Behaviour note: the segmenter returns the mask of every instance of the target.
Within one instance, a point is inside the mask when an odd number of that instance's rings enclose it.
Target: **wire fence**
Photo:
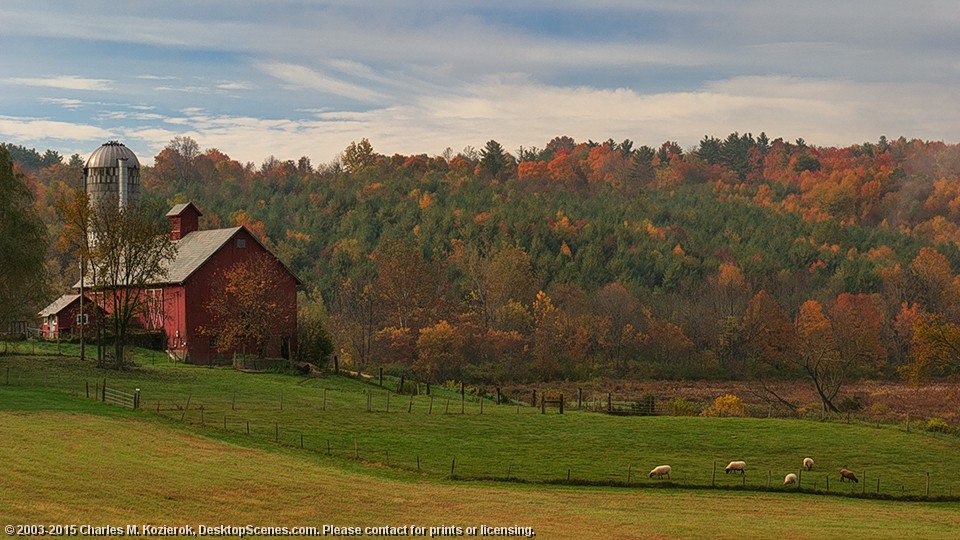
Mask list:
[[[86,398],[133,409],[171,421],[227,436],[249,437],[251,442],[272,444],[339,459],[351,460],[375,466],[457,480],[482,480],[537,484],[645,488],[680,487],[687,489],[721,489],[802,493],[911,501],[960,501],[960,487],[955,479],[919,472],[921,483],[915,478],[905,481],[880,471],[856,471],[859,483],[844,482],[836,473],[796,470],[798,482],[785,486],[773,470],[752,470],[740,475],[717,474],[718,461],[672,471],[668,479],[651,479],[641,463],[628,462],[601,467],[572,462],[566,467],[554,464],[547,471],[541,462],[525,461],[521,454],[493,464],[469,452],[439,456],[437,451],[418,452],[405,445],[393,445],[371,440],[376,437],[358,430],[352,433],[343,428],[326,430],[297,422],[288,415],[300,413],[302,408],[286,403],[288,414],[284,414],[284,398],[282,390],[274,403],[244,401],[236,392],[211,400],[209,394],[201,401],[190,395],[176,399],[150,399],[148,390],[125,388],[106,379],[86,380],[78,387],[76,378],[52,373],[23,372],[6,366],[0,373],[4,385],[60,389]],[[344,392],[321,388],[319,400],[311,406],[311,414],[336,413],[345,409],[373,414],[407,414],[446,417],[463,415],[506,414],[559,414],[559,407],[545,408],[550,393],[541,392],[539,405],[517,401],[497,405],[489,400],[478,398],[468,400],[465,391],[456,396],[437,396],[424,393],[400,394],[377,388],[367,389],[359,401],[356,395],[344,398]],[[578,405],[584,410],[594,410],[581,401]],[[905,422],[900,429],[910,431],[910,422]],[[850,417],[831,419],[854,423]],[[861,424],[876,425],[872,420]]]

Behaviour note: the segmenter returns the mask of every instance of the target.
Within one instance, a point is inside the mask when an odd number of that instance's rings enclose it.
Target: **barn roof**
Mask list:
[[[193,207],[198,217],[203,215],[199,208],[191,202],[186,203],[181,203],[173,206],[170,211],[169,210],[165,217],[170,217],[179,216],[185,210],[189,207]]]
[[[175,257],[166,264],[166,276],[162,279],[147,285],[183,283],[191,275],[202,266],[222,247],[226,244],[241,230],[246,230],[243,226],[229,228],[195,231],[191,232],[176,242],[177,246],[177,252]],[[300,279],[281,262],[277,259],[295,279],[298,286],[302,285]],[[265,249],[269,253],[273,254],[257,240],[254,235],[250,234],[251,238]],[[86,286],[93,286],[92,280],[88,277],[86,281]],[[73,287],[79,290],[80,280]]]
[[[181,238],[177,243],[177,256],[167,264],[167,277],[162,281],[169,283],[179,283],[183,282],[236,234],[243,227],[194,231]]]
[[[76,300],[81,296],[78,294],[65,294],[54,301],[37,314],[41,317],[47,317],[51,315],[57,314]]]

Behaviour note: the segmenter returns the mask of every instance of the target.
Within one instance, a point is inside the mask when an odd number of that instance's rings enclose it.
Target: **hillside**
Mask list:
[[[492,140],[482,149],[441,156],[380,156],[366,140],[350,145],[338,161],[314,167],[308,158],[245,165],[179,136],[143,172],[146,196],[160,207],[190,199],[204,209],[206,225],[244,224],[271,246],[327,305],[330,329],[343,362],[360,368],[384,364],[397,373],[407,370],[436,382],[452,379],[494,383],[564,378],[619,377],[805,377],[813,343],[856,343],[855,349],[832,346],[831,359],[848,377],[950,375],[957,367],[949,346],[960,336],[960,289],[956,276],[960,261],[960,146],[903,139],[832,149],[734,133],[724,139],[708,137],[689,152],[672,143],[636,149],[631,141],[595,143],[557,137],[541,149],[522,149],[512,156]],[[56,239],[60,228],[52,203],[80,178],[75,166],[48,164],[37,154],[32,174],[41,211]],[[52,254],[66,284],[74,278],[65,246],[56,243]],[[762,337],[778,334],[775,345]]]

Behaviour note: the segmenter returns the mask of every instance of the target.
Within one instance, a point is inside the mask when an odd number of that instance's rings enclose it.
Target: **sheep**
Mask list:
[[[798,479],[797,475],[793,473],[790,473],[785,476],[784,483],[783,485],[786,486],[797,483]]]
[[[651,472],[650,470],[649,477],[652,478],[657,475],[657,478],[662,478],[665,474],[669,480],[670,476],[671,466],[667,465],[656,466]]]
[[[745,474],[745,470],[746,464],[744,461],[732,461],[726,466],[725,472],[728,474],[732,472],[740,472],[741,474]]]
[[[810,471],[812,470],[814,465],[814,461],[812,460],[813,459],[808,457],[803,459],[803,467],[806,471]]]
[[[859,483],[859,481],[855,474],[851,471],[845,468],[840,469],[841,482],[849,480],[855,483]]]

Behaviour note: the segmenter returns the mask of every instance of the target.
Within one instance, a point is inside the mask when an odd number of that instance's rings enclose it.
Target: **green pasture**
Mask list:
[[[496,479],[535,482],[599,483],[613,485],[652,486],[667,482],[647,478],[647,471],[662,463],[673,466],[672,484],[683,487],[780,488],[785,473],[797,472],[804,456],[816,461],[815,471],[802,473],[801,487],[807,490],[826,491],[841,494],[856,492],[892,497],[924,497],[928,486],[931,498],[960,496],[960,440],[954,437],[905,431],[902,426],[879,426],[796,420],[680,417],[619,417],[574,410],[569,404],[564,415],[521,405],[495,405],[470,398],[461,406],[459,392],[433,387],[432,398],[425,395],[399,395],[377,386],[375,381],[339,376],[312,378],[275,374],[255,374],[170,363],[155,357],[141,357],[139,367],[123,372],[100,370],[73,357],[0,356],[0,410],[117,410],[93,401],[104,378],[109,386],[141,390],[142,411],[135,417],[160,419],[176,429],[197,432],[238,445],[266,449],[284,447],[353,470],[375,468],[391,478],[445,478]],[[860,485],[840,484],[838,471],[843,466],[865,477]],[[747,476],[724,474],[723,467],[731,460],[747,461]],[[64,405],[63,392],[83,397]],[[372,412],[367,411],[368,393],[371,397]]]
[[[30,403],[31,411],[0,411],[0,463],[5,464],[0,480],[0,521],[1,525],[44,524],[119,526],[129,525],[298,527],[437,526],[517,526],[533,528],[538,538],[616,539],[637,538],[955,538],[960,525],[957,503],[924,503],[813,496],[796,493],[596,488],[429,480],[410,474],[394,479],[380,467],[368,467],[362,472],[339,466],[340,459],[280,446],[266,448],[239,446],[136,413],[87,414],[112,409],[53,391],[2,387],[0,391],[7,409],[15,399]],[[36,406],[45,400],[72,403],[85,412],[38,411]]]

